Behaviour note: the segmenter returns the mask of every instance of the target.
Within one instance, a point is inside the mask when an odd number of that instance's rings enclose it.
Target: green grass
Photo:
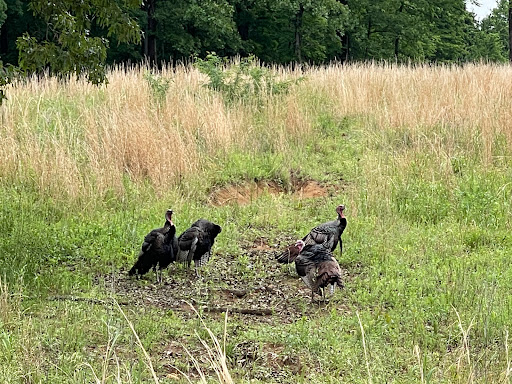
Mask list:
[[[229,314],[226,353],[234,382],[391,383],[511,382],[508,332],[512,323],[511,210],[512,194],[510,149],[498,138],[491,164],[471,150],[480,140],[470,133],[448,153],[445,126],[432,136],[417,127],[392,130],[371,124],[363,116],[340,119],[320,109],[310,135],[290,144],[296,148],[285,155],[263,140],[251,151],[235,150],[205,159],[202,173],[188,177],[162,194],[148,185],[125,181],[123,194],[102,195],[95,201],[55,201],[25,180],[15,183],[0,181],[0,265],[2,288],[0,295],[0,381],[7,383],[71,383],[98,382],[153,382],[153,377],[128,323],[109,299],[127,300],[105,278],[131,266],[146,232],[161,225],[167,207],[174,208],[179,232],[199,217],[207,217],[224,227],[214,247],[216,255],[206,269],[204,282],[192,282],[182,297],[200,302],[210,299],[201,293],[217,286],[229,287],[231,277],[255,287],[269,268],[263,259],[246,252],[248,245],[262,238],[276,251],[290,239],[302,236],[318,223],[333,219],[336,204],[346,203],[349,223],[344,235],[344,252],[340,262],[347,275],[346,287],[324,308],[310,304],[308,295],[296,296],[297,321],[285,321],[278,314],[262,319]],[[198,381],[191,353],[214,383],[217,378],[203,357],[206,353],[197,336],[208,339],[207,326],[221,340],[224,328],[223,315],[203,312],[204,326],[193,313],[147,305],[129,302],[122,307],[149,355],[161,383],[187,381],[175,368]],[[305,178],[341,187],[333,195],[312,199],[300,199],[292,193],[264,194],[248,205],[208,206],[208,193],[215,187],[257,180],[272,180],[289,187],[292,171]],[[225,271],[217,268],[227,256],[233,259]],[[155,290],[146,279],[131,284]],[[172,269],[178,281],[186,278],[180,269]],[[83,298],[77,301],[56,299],[64,295]],[[104,299],[101,304],[86,299]],[[286,267],[281,274],[291,275]]]

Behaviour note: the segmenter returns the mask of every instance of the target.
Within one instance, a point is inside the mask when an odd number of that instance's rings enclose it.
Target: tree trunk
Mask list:
[[[238,2],[235,6],[234,19],[240,36],[243,41],[249,40],[249,19],[248,21],[249,14],[246,9],[242,8]]]
[[[295,52],[297,59],[299,63],[302,62],[301,45],[302,22],[302,20],[304,11],[304,7],[302,3],[301,3],[299,7],[299,9],[296,15],[295,24]]]
[[[341,48],[341,52],[340,59],[342,63],[347,62],[350,60],[350,48],[349,44],[350,42],[349,35],[346,31],[343,35],[340,31],[335,32],[340,40],[342,46]]]
[[[509,0],[508,15],[508,20],[509,38],[509,60],[512,64],[512,0]]]
[[[367,31],[367,40],[365,46],[365,52],[364,56],[366,60],[368,57],[368,50],[371,34],[372,23],[371,22],[371,17],[369,14],[368,18]]]
[[[155,11],[156,1],[158,0],[146,0],[145,3],[145,9],[147,13],[147,29],[145,34],[144,45],[144,55],[147,59],[152,67],[157,64],[156,36],[156,25],[157,23],[154,15]]]
[[[398,61],[399,51],[399,45],[401,30],[399,30],[396,35],[394,43],[394,50],[395,60]],[[400,14],[403,12],[404,4],[402,1],[398,10],[398,14]]]

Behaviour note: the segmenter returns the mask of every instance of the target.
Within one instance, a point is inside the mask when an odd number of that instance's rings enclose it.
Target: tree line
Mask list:
[[[211,51],[220,56],[255,56],[263,62],[277,64],[302,63],[322,65],[332,61],[347,62],[372,60],[402,62],[460,63],[483,60],[502,63],[509,59],[510,46],[509,39],[510,0],[499,0],[497,6],[488,17],[480,21],[469,11],[465,0],[143,0],[63,0],[52,2],[41,0],[0,0],[0,49],[2,82],[16,71],[35,72],[44,69],[56,74],[85,73],[93,83],[105,81],[104,64],[148,61],[157,66],[163,63],[186,61],[196,57],[203,58]]]

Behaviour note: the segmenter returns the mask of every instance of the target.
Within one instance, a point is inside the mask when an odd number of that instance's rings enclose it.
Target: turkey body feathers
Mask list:
[[[338,285],[341,289],[343,286],[341,268],[332,254],[321,245],[316,244],[314,245],[305,246],[295,260],[296,270],[298,274],[306,284],[312,291],[312,297],[314,293],[320,293],[320,289],[332,285]]]
[[[347,220],[343,214],[344,206],[337,207],[338,217],[336,220],[330,221],[319,225],[314,228],[302,239],[305,243],[306,246],[318,244],[323,246],[324,248],[333,252],[334,252],[339,242],[340,248],[340,254],[342,251],[342,243],[341,236],[347,225]]]
[[[203,266],[210,259],[211,250],[216,237],[222,230],[220,226],[205,219],[199,219],[194,223],[178,237],[178,246],[177,261],[186,262],[189,267],[193,259],[194,261],[197,273],[197,268]]]
[[[175,261],[175,257],[177,248],[176,229],[171,219],[172,211],[166,212],[166,222],[162,228],[155,229],[146,235],[142,244],[137,260],[128,273],[130,276],[135,275],[140,276],[146,274],[151,268],[156,272],[157,268],[160,270],[167,268],[169,264]]]
[[[324,223],[314,228],[302,239],[305,243],[305,245],[313,245],[318,244],[323,245],[325,249],[332,251],[336,248],[337,245],[342,231],[340,229],[340,221],[337,220]]]

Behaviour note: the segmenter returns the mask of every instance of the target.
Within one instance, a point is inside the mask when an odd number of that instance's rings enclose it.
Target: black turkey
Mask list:
[[[205,219],[199,219],[194,223],[178,237],[178,246],[177,261],[187,263],[187,268],[189,268],[193,259],[194,262],[196,275],[199,276],[198,269],[207,263],[211,254],[211,249],[217,236],[222,230],[220,226]]]
[[[138,258],[134,265],[128,272],[129,276],[137,275],[139,277],[145,274],[152,268],[156,275],[157,282],[161,282],[162,278],[162,270],[168,267],[170,263],[175,262],[178,249],[178,242],[176,236],[176,228],[172,220],[173,211],[169,209],[165,215],[166,220],[162,228],[155,229],[145,236]]]
[[[311,299],[314,300],[314,293],[320,294],[325,302],[325,288],[329,285],[331,294],[334,294],[334,289],[336,285],[343,289],[342,273],[339,264],[330,251],[323,246],[318,244],[310,245],[305,245],[304,240],[300,240],[295,244],[300,251],[295,260],[296,271],[301,278],[311,290]]]
[[[338,216],[337,220],[330,221],[319,225],[312,229],[303,239],[305,246],[318,244],[323,246],[326,249],[332,252],[334,252],[339,242],[340,252],[340,258],[342,254],[342,241],[341,236],[347,225],[347,220],[343,213],[345,206],[340,204],[336,209]],[[288,247],[281,253],[276,258],[279,263],[292,263],[298,255],[299,251],[296,244]]]

